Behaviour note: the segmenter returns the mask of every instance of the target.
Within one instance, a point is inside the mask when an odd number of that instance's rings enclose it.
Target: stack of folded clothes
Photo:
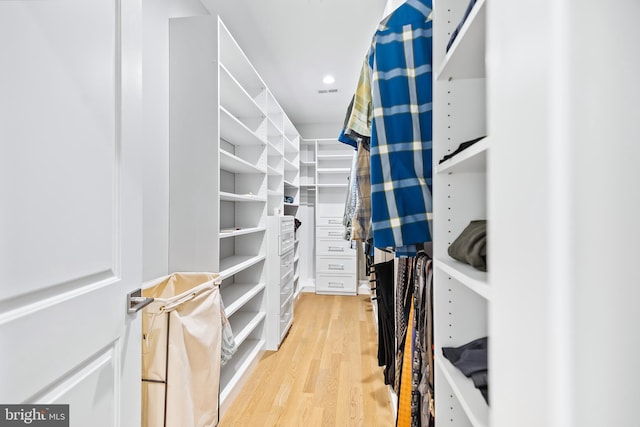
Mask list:
[[[487,361],[488,349],[488,337],[483,337],[470,342],[460,347],[443,347],[442,350],[445,357],[467,377],[471,378],[476,388],[477,387],[488,404],[488,365]]]

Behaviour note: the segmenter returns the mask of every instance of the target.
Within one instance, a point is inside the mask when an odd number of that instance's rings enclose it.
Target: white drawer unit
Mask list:
[[[318,238],[316,246],[316,253],[319,255],[327,255],[334,256],[351,255],[351,242],[344,240],[338,240],[324,239]]]
[[[266,350],[277,350],[285,336],[293,321],[294,285],[294,267],[295,253],[294,216],[270,216],[268,220],[267,234],[268,238],[267,265],[267,327]]]
[[[356,292],[356,273],[347,274],[343,273],[342,274],[326,273],[317,273],[316,292],[320,294],[337,294],[354,295]]]
[[[320,256],[317,257],[317,269],[321,272],[340,274],[356,274],[356,267],[353,256],[349,254],[340,257]],[[354,252],[350,248],[349,251]]]
[[[340,241],[344,241],[345,230],[345,226],[332,226],[328,227],[318,227],[316,231],[316,235],[317,239],[330,239]]]
[[[316,144],[316,207],[315,211],[316,233],[315,243],[316,251],[315,261],[316,293],[322,294],[357,295],[357,258],[356,251],[351,248],[351,242],[345,240],[345,228],[343,224],[343,217],[349,186],[349,177],[354,158],[355,152],[353,148],[334,139],[317,139]]]
[[[318,217],[317,224],[319,227],[323,227],[327,226],[332,227],[343,227],[343,219],[338,217]]]
[[[316,293],[323,294],[334,294],[355,295],[357,291],[357,264],[356,251],[351,248],[351,242],[344,239],[345,230],[341,217],[318,216],[318,225],[316,229]]]

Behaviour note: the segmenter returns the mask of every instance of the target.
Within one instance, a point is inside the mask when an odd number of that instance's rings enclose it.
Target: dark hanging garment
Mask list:
[[[394,299],[394,262],[393,259],[389,261],[375,264],[373,268],[378,319],[378,362],[379,366],[384,366],[384,376],[385,384],[389,385],[393,384],[395,377],[395,357],[396,353],[395,346],[395,322],[394,318],[395,314]]]

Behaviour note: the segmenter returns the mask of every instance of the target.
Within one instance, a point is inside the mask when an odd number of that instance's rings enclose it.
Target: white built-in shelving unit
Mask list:
[[[298,211],[302,225],[298,233],[300,237],[299,242],[299,253],[305,254],[297,265],[299,272],[299,287],[296,292],[302,291],[315,292],[315,221],[316,199],[316,139],[300,139],[300,206]]]
[[[333,139],[315,139],[315,169],[316,207],[315,213],[316,235],[316,257],[315,288],[317,293],[355,295],[357,291],[357,259],[356,250],[351,248],[351,241],[344,240],[345,228],[343,221],[346,200],[349,189],[349,178],[355,151],[352,147]]]
[[[439,160],[456,150],[460,143],[487,135],[485,52],[485,0],[478,0],[448,52],[446,46],[452,33],[463,17],[469,0],[454,0],[446,3],[434,2],[433,64],[434,68],[434,129],[433,142],[434,173],[433,179],[434,201],[434,312],[436,425],[441,426],[460,426],[487,427],[489,423],[489,407],[471,379],[466,377],[442,355],[442,347],[457,347],[475,339],[489,335],[488,319],[492,290],[487,274],[449,257],[447,249],[472,220],[488,219],[487,184],[487,169],[490,141],[490,135],[440,165]]]
[[[230,361],[221,369],[220,400],[223,412],[238,390],[238,386],[265,348],[267,323],[271,317],[266,302],[268,292],[281,292],[267,288],[267,266],[280,257],[267,251],[267,215],[295,214],[299,196],[299,137],[294,127],[251,63],[219,18],[212,15],[170,19],[170,240],[169,271],[213,271],[222,276],[221,293],[238,348]],[[294,203],[284,204],[284,195],[294,196]],[[292,253],[291,262],[300,256]]]

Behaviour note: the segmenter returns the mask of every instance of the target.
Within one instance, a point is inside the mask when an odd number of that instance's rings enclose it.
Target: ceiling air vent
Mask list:
[[[320,94],[335,93],[339,92],[338,91],[338,89],[321,89],[323,90],[318,90],[319,95]]]

